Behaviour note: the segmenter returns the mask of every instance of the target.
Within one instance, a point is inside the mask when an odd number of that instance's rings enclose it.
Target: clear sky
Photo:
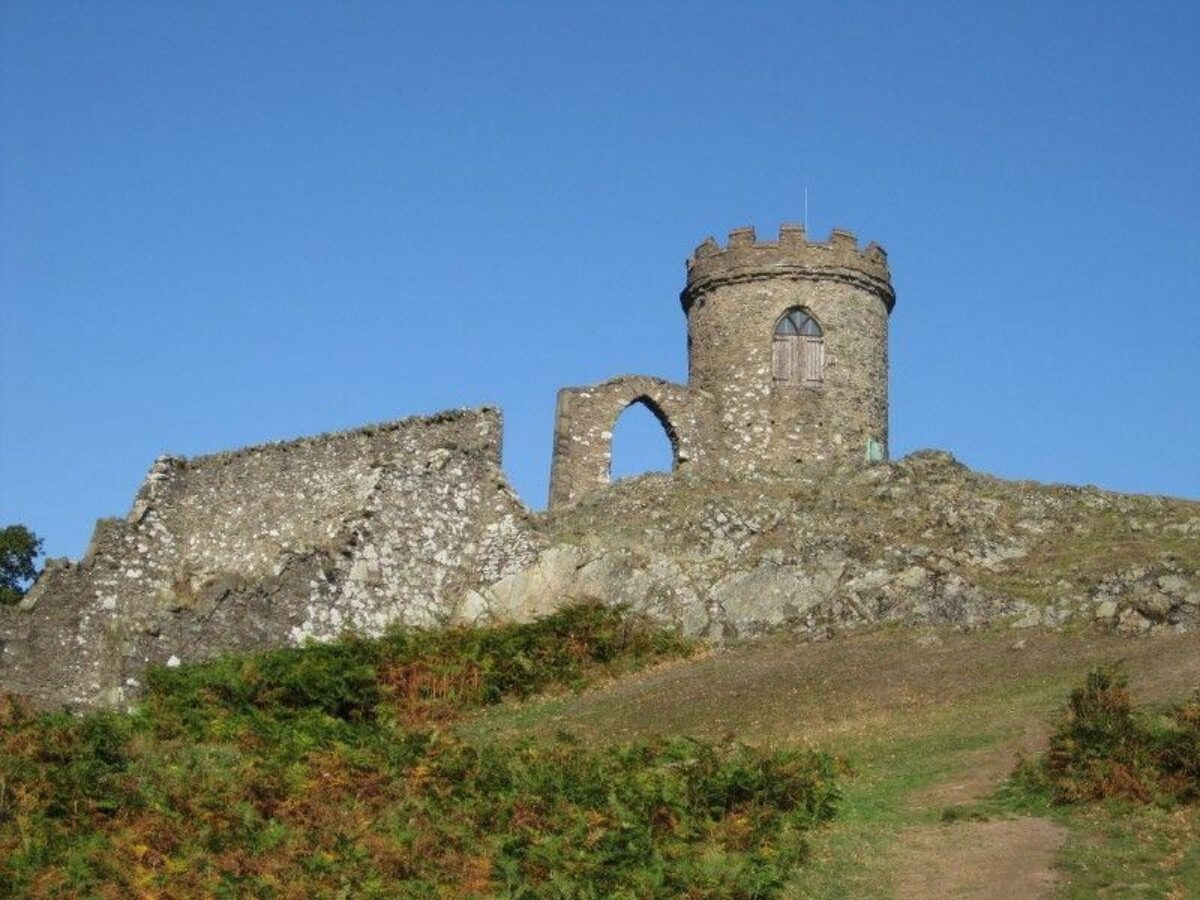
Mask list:
[[[463,406],[500,405],[506,416],[505,469],[532,506],[545,505],[555,390],[629,372],[686,378],[684,319],[678,303],[687,253],[706,236],[748,224],[771,236],[780,221],[800,220],[807,188],[810,233],[842,225],[888,249],[898,299],[891,330],[893,456],[923,447],[948,448],[973,467],[1005,475],[1200,498],[1200,3],[719,3],[49,2],[0,3],[0,523],[23,522],[45,537],[50,555],[81,555],[96,517],[125,514],[152,459],[163,452],[191,455]],[[646,418],[619,423],[617,471],[628,473],[663,460],[665,438],[646,429]]]

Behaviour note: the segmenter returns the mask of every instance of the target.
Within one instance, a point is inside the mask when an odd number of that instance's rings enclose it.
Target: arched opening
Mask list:
[[[824,336],[822,327],[807,309],[795,307],[788,310],[778,319],[774,328],[772,350],[772,370],[775,383],[807,387],[819,387],[823,382],[824,352]]]
[[[612,429],[610,467],[610,482],[657,471],[670,472],[675,467],[676,452],[675,441],[671,427],[664,414],[644,396],[634,400],[619,413]]]

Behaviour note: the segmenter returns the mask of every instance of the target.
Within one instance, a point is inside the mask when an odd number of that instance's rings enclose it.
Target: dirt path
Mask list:
[[[904,828],[898,836],[894,857],[893,890],[897,898],[977,898],[981,900],[1007,900],[1014,897],[1035,900],[1051,896],[1058,879],[1053,863],[1067,835],[1066,829],[1043,818],[1024,817],[993,821],[961,821]],[[907,805],[915,811],[934,811],[983,799],[1010,773],[1019,757],[1032,755],[1045,746],[1045,726],[1034,721],[1021,735],[1002,744],[963,753],[960,773],[909,796]]]
[[[1049,896],[1056,883],[1054,864],[1056,853],[1067,835],[1065,829],[1045,819],[1021,818],[986,822],[964,822],[908,828],[899,836],[897,844],[902,857],[893,883],[896,897],[935,900],[942,898],[971,898],[979,900],[1032,900]]]
[[[1033,722],[1020,736],[996,746],[983,748],[962,754],[962,774],[914,793],[908,799],[909,806],[918,811],[928,810],[939,811],[949,807],[970,803],[985,797],[1013,771],[1020,758],[1033,756],[1045,749],[1048,734],[1042,722]]]

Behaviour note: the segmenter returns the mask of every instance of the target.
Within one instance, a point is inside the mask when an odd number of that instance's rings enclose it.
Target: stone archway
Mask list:
[[[610,479],[612,429],[619,415],[631,405],[641,403],[658,419],[671,443],[674,469],[697,459],[699,451],[697,426],[692,400],[686,387],[660,379],[644,376],[621,376],[591,387],[563,389],[559,391],[551,478],[550,507],[572,504],[587,494],[607,485]]]
[[[617,412],[613,422],[610,426],[609,482],[649,472],[673,471],[679,464],[679,437],[670,418],[653,399],[645,396],[638,396]]]

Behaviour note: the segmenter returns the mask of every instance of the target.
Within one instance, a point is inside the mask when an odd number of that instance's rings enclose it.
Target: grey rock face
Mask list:
[[[974,473],[943,451],[924,451],[893,464],[863,469],[851,465],[808,468],[790,479],[771,474],[721,479],[681,470],[671,479],[649,478],[620,483],[550,516],[545,524],[548,541],[569,540],[584,553],[579,565],[589,567],[592,559],[627,559],[626,568],[597,567],[586,593],[612,600],[635,584],[638,592],[672,594],[670,582],[643,582],[636,571],[648,559],[670,559],[708,619],[694,616],[686,630],[720,641],[784,629],[806,638],[877,623],[978,627],[1112,628],[1133,633],[1197,628],[1196,585],[1200,584],[1200,543],[1176,539],[1196,518],[1200,505],[1186,501],[1112,494],[1092,489],[1007,482]],[[678,599],[660,609],[680,609]]]
[[[800,623],[808,613],[833,599],[845,566],[839,564],[820,565],[812,569],[795,566],[778,565],[765,560],[753,569],[733,573],[715,584],[709,594],[716,606],[725,637],[746,637],[767,632],[787,623]]]

